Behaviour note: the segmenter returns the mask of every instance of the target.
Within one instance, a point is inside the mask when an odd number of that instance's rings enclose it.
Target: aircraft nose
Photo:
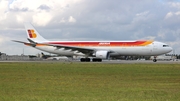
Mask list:
[[[168,52],[170,52],[174,49],[171,47],[170,47],[168,48]]]

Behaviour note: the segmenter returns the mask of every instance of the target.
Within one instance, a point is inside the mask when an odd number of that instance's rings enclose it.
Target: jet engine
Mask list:
[[[107,59],[109,58],[109,51],[105,51],[101,50],[102,51],[96,51],[95,56],[96,58]]]

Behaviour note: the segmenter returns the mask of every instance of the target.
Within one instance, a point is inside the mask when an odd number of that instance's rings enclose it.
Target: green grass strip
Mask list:
[[[180,64],[113,64],[79,63],[0,63],[0,101],[180,101]]]

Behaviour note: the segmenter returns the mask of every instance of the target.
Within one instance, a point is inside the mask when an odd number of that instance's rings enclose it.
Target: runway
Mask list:
[[[151,60],[104,60],[101,62],[81,62],[78,60],[43,60],[39,61],[0,61],[1,62],[30,62],[45,63],[100,63],[104,64],[102,63],[107,64],[137,64],[141,63],[139,64],[145,64],[143,63],[148,64],[180,64],[180,60],[178,60],[172,61],[174,60],[168,61],[160,61],[160,60],[156,62],[154,62]]]
[[[109,61],[104,61],[101,63],[114,63],[127,64],[136,64],[140,63],[145,64],[143,63],[152,64],[180,64],[180,61],[160,61],[154,62],[151,60],[111,60]]]

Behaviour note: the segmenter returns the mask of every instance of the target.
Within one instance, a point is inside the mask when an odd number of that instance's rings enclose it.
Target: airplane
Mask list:
[[[172,48],[167,44],[162,42],[150,40],[145,40],[125,41],[51,41],[47,40],[41,36],[33,26],[33,25],[29,23],[25,23],[25,28],[28,38],[27,36],[27,40],[30,42],[25,42],[21,41],[13,40],[12,41],[25,44],[25,45],[30,46],[39,50],[44,51],[49,53],[58,54],[56,55],[71,57],[76,56],[80,56],[84,57],[79,60],[82,62],[91,62],[89,61],[96,62],[100,62],[104,59],[109,59],[110,57],[117,56],[124,56],[122,55],[131,56],[154,56],[153,62],[155,62],[157,61],[156,56],[168,53],[172,51]],[[92,57],[94,58],[89,58]]]

